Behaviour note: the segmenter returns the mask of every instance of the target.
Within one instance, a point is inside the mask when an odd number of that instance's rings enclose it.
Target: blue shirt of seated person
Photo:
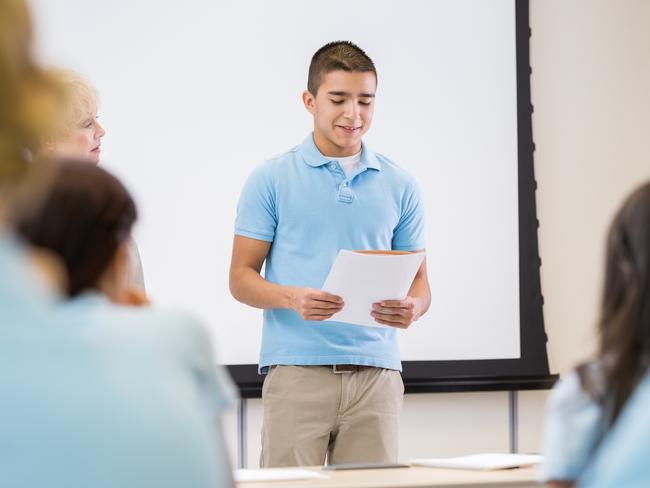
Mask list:
[[[17,263],[20,253],[0,248],[0,271],[10,270],[12,278],[0,284],[0,436],[0,483],[15,488],[40,486],[57,487],[198,487],[233,486],[231,468],[224,445],[219,416],[235,397],[226,371],[216,365],[208,335],[202,326],[187,314],[145,306],[124,305],[137,302],[138,296],[129,293],[128,249],[131,229],[136,216],[134,201],[115,177],[92,165],[68,162],[53,168],[42,206],[29,214],[15,215],[16,227],[25,239],[58,257],[67,272],[66,301],[57,305],[38,296],[37,287]]]
[[[638,386],[632,396],[628,401],[618,419],[594,456],[592,461],[579,480],[578,486],[598,488],[603,487],[637,487],[648,486],[650,479],[650,464],[647,457],[650,452],[650,374],[646,374],[645,378]]]

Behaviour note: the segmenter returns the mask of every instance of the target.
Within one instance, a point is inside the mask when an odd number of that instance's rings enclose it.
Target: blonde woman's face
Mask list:
[[[95,164],[99,163],[101,148],[101,139],[105,134],[104,128],[99,124],[96,114],[88,112],[86,117],[78,124],[65,134],[57,139],[52,146],[52,152],[58,157],[87,160]]]

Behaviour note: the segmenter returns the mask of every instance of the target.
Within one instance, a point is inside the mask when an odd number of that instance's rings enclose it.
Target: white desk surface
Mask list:
[[[310,488],[314,487],[327,488],[443,488],[468,488],[472,487],[483,488],[491,487],[530,488],[538,486],[536,482],[536,469],[532,467],[506,470],[484,471],[445,469],[417,467],[390,469],[348,470],[338,471],[322,471],[320,466],[306,468],[331,476],[326,480],[322,479],[287,481],[237,483],[237,488]]]

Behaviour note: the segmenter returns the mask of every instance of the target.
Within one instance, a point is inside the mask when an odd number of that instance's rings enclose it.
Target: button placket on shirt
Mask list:
[[[344,203],[351,203],[354,199],[354,194],[350,188],[351,184],[350,180],[346,178],[345,174],[337,162],[333,161],[328,164],[328,168],[332,171],[336,178],[338,183],[337,184],[338,191],[337,196],[337,201]]]

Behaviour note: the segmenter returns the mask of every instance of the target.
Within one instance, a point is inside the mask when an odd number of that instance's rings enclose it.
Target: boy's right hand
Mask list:
[[[303,319],[313,321],[320,321],[328,319],[338,312],[341,311],[344,305],[342,298],[317,289],[309,288],[293,288],[291,296],[291,308],[300,315]]]

